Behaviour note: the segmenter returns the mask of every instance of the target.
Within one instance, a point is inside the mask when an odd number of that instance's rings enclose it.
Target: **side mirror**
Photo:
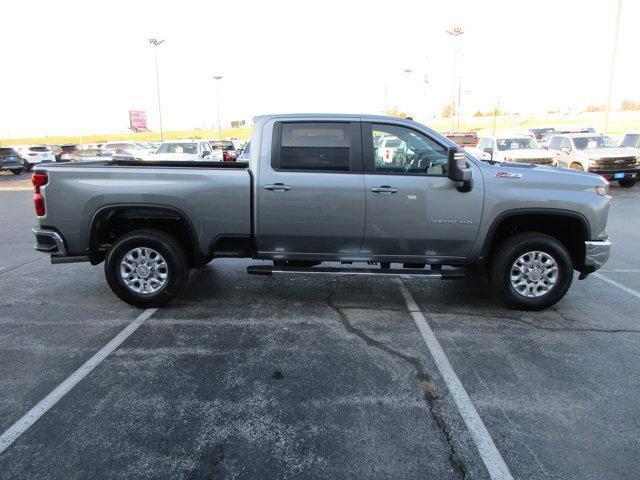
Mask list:
[[[447,152],[448,162],[448,178],[453,181],[459,184],[457,189],[462,192],[470,191],[472,187],[472,169],[467,166],[465,151],[458,147],[450,147]]]
[[[484,152],[490,155],[491,160],[492,159],[493,153],[493,148],[489,147],[487,147],[483,149]]]

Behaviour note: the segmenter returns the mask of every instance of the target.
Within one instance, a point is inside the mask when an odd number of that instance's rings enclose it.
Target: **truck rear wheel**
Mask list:
[[[539,310],[552,306],[564,297],[572,282],[573,276],[573,266],[571,257],[567,249],[560,241],[548,235],[534,232],[524,232],[508,238],[500,245],[495,253],[489,270],[491,282],[494,289],[511,307],[526,310]]]
[[[183,249],[179,242],[171,236],[159,230],[137,230],[124,235],[115,243],[108,253],[105,262],[105,275],[110,288],[120,299],[133,306],[144,308],[163,306],[173,299],[182,289],[188,278],[189,270],[188,261]]]

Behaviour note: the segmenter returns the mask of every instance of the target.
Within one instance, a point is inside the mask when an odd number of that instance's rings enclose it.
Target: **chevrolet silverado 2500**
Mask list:
[[[442,135],[413,121],[380,116],[291,114],[255,117],[248,162],[154,161],[117,160],[37,166],[33,177],[38,225],[34,229],[37,250],[50,253],[53,263],[84,261],[104,265],[107,282],[119,298],[138,307],[160,306],[174,298],[185,284],[190,270],[220,257],[267,259],[274,263],[248,266],[249,274],[368,274],[455,278],[470,269],[487,273],[495,290],[515,308],[538,309],[553,305],[566,294],[576,269],[583,278],[607,262],[610,248],[606,225],[610,200],[606,181],[598,175],[531,164],[487,162],[476,159]],[[377,150],[382,138],[402,145],[402,154],[389,163]],[[323,266],[321,262],[341,262],[336,266]],[[363,262],[365,268],[354,268],[353,262]]]

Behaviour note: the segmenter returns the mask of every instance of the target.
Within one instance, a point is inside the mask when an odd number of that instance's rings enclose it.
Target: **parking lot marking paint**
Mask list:
[[[594,276],[618,288],[635,297],[640,299],[640,292],[637,291],[623,285],[597,272],[592,274]]]
[[[117,348],[149,318],[157,311],[157,308],[150,308],[143,312],[102,348],[37,404],[0,436],[0,454],[5,451],[8,447],[50,409],[67,393],[85,377]]]
[[[408,289],[401,280],[397,280],[408,309],[428,348],[440,373],[444,380],[450,393],[477,448],[484,464],[492,480],[514,480],[509,470],[465,389],[450,363],[448,358],[434,334],[427,321]]]

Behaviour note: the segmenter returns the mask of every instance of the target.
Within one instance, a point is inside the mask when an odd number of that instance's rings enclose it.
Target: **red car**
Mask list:
[[[453,132],[443,133],[446,137],[462,147],[475,147],[478,142],[478,138],[477,133],[472,131],[473,132]]]

